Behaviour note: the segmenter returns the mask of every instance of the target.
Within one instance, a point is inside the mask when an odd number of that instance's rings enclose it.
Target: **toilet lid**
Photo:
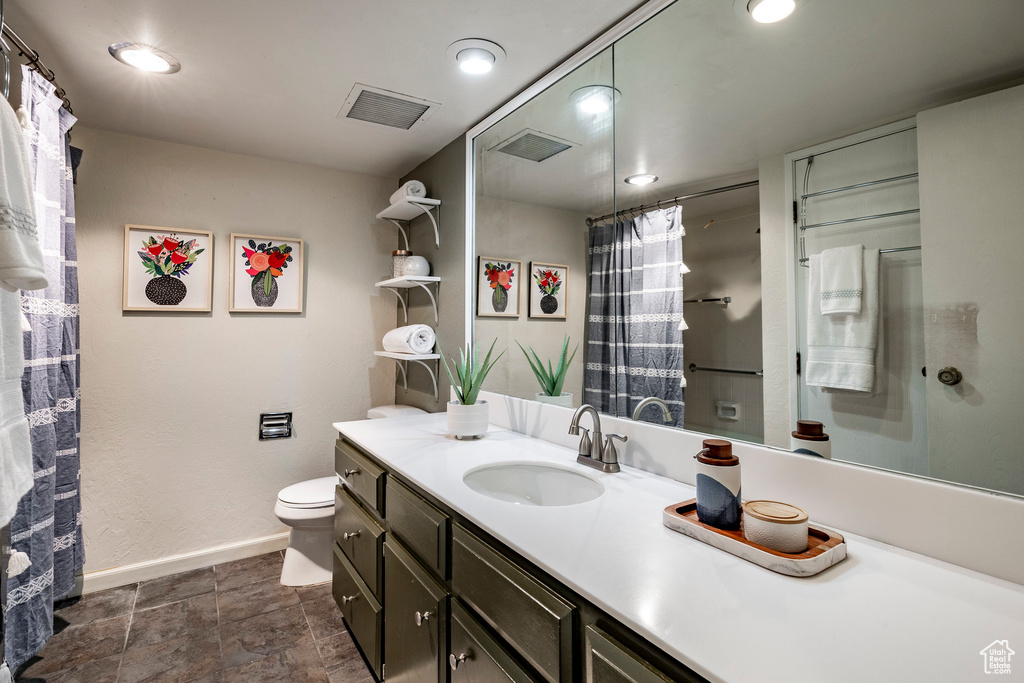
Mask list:
[[[316,507],[323,507],[334,504],[334,490],[338,480],[336,475],[296,483],[281,490],[278,497],[281,502],[293,507],[301,507],[305,508]]]

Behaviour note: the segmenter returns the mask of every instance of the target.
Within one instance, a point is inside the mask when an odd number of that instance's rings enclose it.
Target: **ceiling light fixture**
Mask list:
[[[651,184],[655,182],[659,179],[658,176],[651,174],[637,174],[625,178],[624,181],[629,184],[641,186]]]
[[[468,74],[477,75],[489,73],[497,65],[504,61],[506,54],[500,45],[483,39],[465,39],[455,42],[447,48],[447,57],[458,65],[461,71]]]
[[[107,50],[114,58],[123,63],[143,71],[168,74],[180,71],[181,67],[180,62],[167,53],[150,46],[133,42],[123,42],[110,45]]]
[[[782,20],[786,18],[795,10],[796,4],[795,0],[749,0],[746,5],[746,9],[754,20],[760,23],[774,23]]]
[[[591,85],[574,90],[570,96],[570,101],[574,103],[580,113],[591,115],[601,114],[610,111],[613,105],[621,99],[621,92],[611,86],[603,85]]]

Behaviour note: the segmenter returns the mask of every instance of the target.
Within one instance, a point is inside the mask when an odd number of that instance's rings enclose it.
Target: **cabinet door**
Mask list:
[[[477,622],[457,600],[452,600],[451,641],[448,662],[452,683],[537,683],[538,679],[531,676],[525,669],[518,665],[503,647],[487,633],[483,626]]]
[[[332,592],[334,598],[341,610],[350,633],[356,643],[362,651],[378,679],[382,678],[382,628],[383,608],[370,592],[354,567],[338,546],[334,544],[334,554]]]
[[[447,654],[446,650],[448,609],[448,592],[436,583],[409,553],[392,539],[385,543],[385,590],[387,598],[384,605],[384,634],[387,681],[395,683],[446,683]]]
[[[375,597],[382,598],[381,587],[383,580],[383,547],[386,533],[362,507],[345,487],[337,486],[335,500],[335,519],[334,523],[335,541],[355,567]]]
[[[586,666],[585,679],[586,683],[672,683],[670,679],[656,670],[638,656],[596,627],[586,626]]]

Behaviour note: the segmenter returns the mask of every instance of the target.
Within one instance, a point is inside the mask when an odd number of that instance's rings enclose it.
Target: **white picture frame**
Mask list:
[[[122,310],[138,312],[212,312],[213,233],[209,231],[130,224],[125,224],[123,254]]]
[[[304,242],[301,238],[278,237],[237,233],[232,233],[229,238],[228,311],[234,313],[302,313],[304,300]],[[269,287],[265,283],[268,275],[272,278]]]
[[[477,287],[477,315],[481,317],[519,317],[520,312],[522,262],[514,259],[480,256],[478,260]],[[501,296],[498,287],[502,287],[506,296]]]
[[[568,312],[568,275],[569,269],[568,265],[536,262],[530,261],[529,286],[530,290],[528,316],[532,318],[551,319],[566,319]]]

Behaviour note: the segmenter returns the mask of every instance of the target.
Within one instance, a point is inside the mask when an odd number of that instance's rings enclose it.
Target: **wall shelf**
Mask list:
[[[410,249],[407,229],[403,223],[407,224],[418,216],[425,215],[429,218],[434,228],[435,240],[435,246],[439,248],[439,227],[438,223],[441,200],[428,198],[408,197],[390,206],[377,214],[377,218],[388,220],[398,228],[404,240],[406,250]],[[436,207],[438,216],[433,215]]]
[[[375,351],[374,354],[379,357],[395,359],[398,363],[398,366],[402,373],[403,385],[404,390],[408,390],[408,371],[407,366],[409,362],[414,362],[424,367],[428,372],[432,380],[435,402],[439,401],[437,377],[439,373],[441,355],[437,354],[413,354],[384,351]],[[433,360],[433,367],[427,363]]]
[[[434,276],[405,276],[403,277],[393,278],[375,283],[375,287],[386,289],[394,293],[402,305],[406,324],[408,320],[408,290],[418,287],[424,290],[430,298],[435,318],[435,326],[439,321],[439,314],[437,300],[429,285],[434,285],[437,289],[442,278]],[[407,292],[405,298],[401,293],[402,289]]]

